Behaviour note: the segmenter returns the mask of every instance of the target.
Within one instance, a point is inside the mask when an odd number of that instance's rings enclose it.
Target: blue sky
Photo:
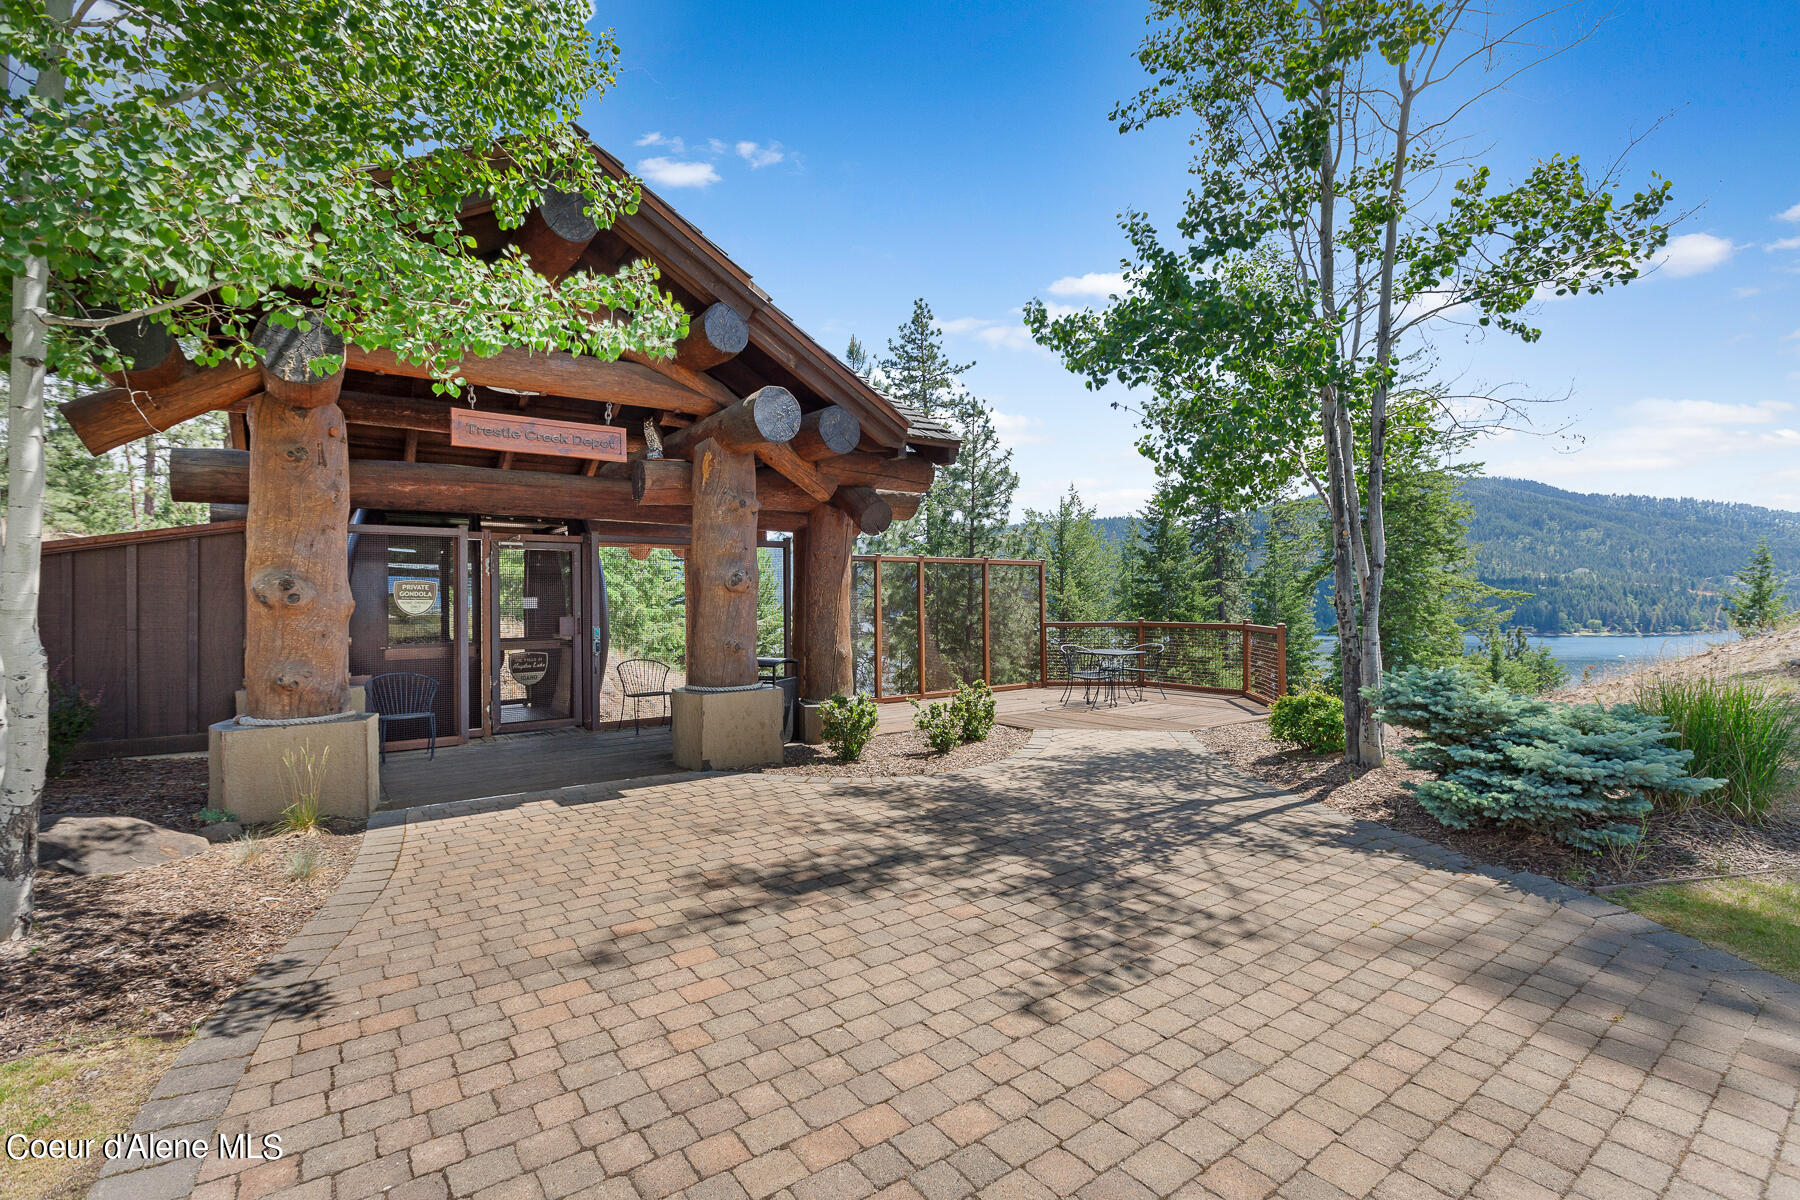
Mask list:
[[[732,255],[805,328],[838,353],[852,333],[879,349],[922,295],[944,326],[950,355],[977,363],[964,380],[993,404],[1022,478],[1018,506],[1044,506],[1072,482],[1107,515],[1128,513],[1148,497],[1154,474],[1134,450],[1131,417],[1107,407],[1125,391],[1090,392],[1025,335],[1017,310],[1033,295],[1075,305],[1104,298],[1099,279],[1120,269],[1119,210],[1140,207],[1168,226],[1186,189],[1187,128],[1176,125],[1120,136],[1105,114],[1143,81],[1131,53],[1145,30],[1137,3],[728,6],[670,1],[598,13],[622,45],[620,85],[583,116],[587,128]],[[1439,340],[1443,370],[1465,382],[1516,383],[1535,396],[1568,398],[1538,411],[1545,435],[1505,434],[1475,448],[1490,473],[1525,476],[1575,490],[1698,496],[1800,510],[1800,5],[1791,0],[1632,0],[1616,4],[1596,33],[1480,109],[1470,126],[1499,178],[1515,178],[1535,157],[1561,152],[1610,161],[1639,133],[1627,180],[1666,175],[1687,218],[1660,269],[1619,292],[1544,305],[1540,342]]]

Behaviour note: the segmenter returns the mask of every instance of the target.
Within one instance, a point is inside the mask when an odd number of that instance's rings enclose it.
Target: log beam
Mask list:
[[[200,415],[247,400],[264,389],[259,368],[222,364],[190,375],[152,391],[135,391],[119,386],[80,396],[61,405],[61,414],[91,453],[98,455],[154,433],[165,431]]]
[[[663,439],[664,454],[669,457],[697,457],[699,447],[706,441],[715,441],[722,452],[729,454],[749,453],[769,444],[787,443],[798,430],[801,419],[800,405],[786,388],[768,385],[728,407],[721,409],[690,425],[673,431]]]
[[[527,216],[514,238],[514,242],[536,272],[551,280],[559,278],[572,268],[598,234],[598,227],[587,213],[585,198],[580,193],[549,189],[544,192],[539,206]]]
[[[186,375],[189,363],[177,340],[167,326],[148,318],[106,327],[105,337],[127,365],[125,370],[107,375],[114,384],[138,390],[149,391],[171,385]]]
[[[718,407],[711,399],[654,370],[634,362],[610,361],[563,352],[541,353],[506,348],[490,357],[464,361],[456,369],[467,383],[622,405],[629,405],[700,415],[711,414]],[[352,346],[346,363],[350,369],[411,378],[431,378],[431,372],[423,365],[400,360],[390,351],[367,350]]]
[[[850,517],[831,505],[820,505],[809,517],[799,570],[803,578],[803,602],[802,625],[805,632],[800,653],[801,696],[809,700],[824,700],[835,694],[849,694],[853,686],[851,646],[851,565],[856,526]]]
[[[916,515],[924,497],[923,493],[899,491],[881,490],[878,494],[887,502],[894,520],[899,521],[911,520]]]
[[[756,683],[758,562],[756,553],[758,505],[755,482],[756,463],[750,453],[729,451],[722,441],[709,437],[694,447],[691,552],[687,558],[692,614],[687,654],[687,681],[691,687],[738,687]]]
[[[855,414],[840,406],[833,405],[804,415],[800,429],[789,445],[798,457],[809,462],[816,462],[853,452],[861,438],[861,424]]]
[[[832,506],[848,515],[862,534],[872,536],[883,532],[891,526],[894,518],[890,503],[875,489],[859,485],[838,488],[831,498]]]
[[[693,371],[704,371],[734,357],[748,345],[749,331],[745,318],[724,303],[714,303],[690,320],[689,333],[677,344],[674,362],[678,365]]]

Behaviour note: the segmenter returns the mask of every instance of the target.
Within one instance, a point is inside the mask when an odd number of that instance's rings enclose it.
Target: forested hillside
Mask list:
[[[1464,482],[1461,492],[1475,507],[1469,530],[1480,580],[1494,587],[1533,593],[1517,602],[1513,623],[1541,633],[1592,631],[1657,633],[1724,626],[1720,593],[1765,536],[1781,569],[1796,573],[1789,593],[1800,602],[1800,513],[1713,501],[1573,493],[1535,482],[1508,478],[1480,478]],[[1130,517],[1099,518],[1102,536],[1117,545],[1127,536]],[[1322,597],[1318,619],[1329,624],[1329,607]]]
[[[1572,493],[1532,481],[1484,477],[1463,485],[1476,513],[1469,527],[1480,577],[1491,585],[1537,593],[1519,602],[1514,622],[1545,633],[1597,628],[1618,631],[1661,632],[1723,625],[1719,593],[1746,562],[1760,538],[1767,537],[1778,564],[1788,570],[1800,569],[1800,514],[1715,501]]]

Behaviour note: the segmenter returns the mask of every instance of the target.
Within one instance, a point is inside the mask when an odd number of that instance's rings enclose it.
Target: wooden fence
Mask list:
[[[1241,695],[1265,704],[1286,693],[1286,625],[1267,626],[1239,623],[1128,621],[1100,622],[1044,622],[1043,652],[1047,682],[1067,682],[1061,649],[1066,644],[1105,650],[1161,641],[1166,647],[1157,681],[1167,687],[1210,693]]]
[[[208,725],[235,715],[235,692],[242,686],[244,642],[244,538],[242,521],[49,541],[43,545],[39,621],[52,677],[80,690],[98,704],[98,724],[76,750],[79,757],[163,753],[206,749]]]

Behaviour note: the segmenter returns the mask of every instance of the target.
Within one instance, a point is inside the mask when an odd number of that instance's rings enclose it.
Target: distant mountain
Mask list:
[[[1609,631],[1655,633],[1722,626],[1721,593],[1763,537],[1767,537],[1779,565],[1788,570],[1800,569],[1800,513],[1716,501],[1575,493],[1527,480],[1484,477],[1466,484],[1463,491],[1475,509],[1469,528],[1480,577],[1493,586],[1536,593],[1518,604],[1514,622],[1544,634],[1600,628]]]
[[[1797,574],[1790,592],[1800,603],[1800,513],[1718,501],[1575,493],[1532,481],[1497,477],[1472,480],[1462,490],[1475,509],[1469,528],[1480,578],[1492,586],[1534,594],[1517,602],[1514,623],[1539,633],[1591,631],[1657,633],[1723,627],[1722,594],[1762,537],[1767,537],[1780,568]],[[1128,535],[1129,516],[1098,519],[1103,536],[1117,545]]]

